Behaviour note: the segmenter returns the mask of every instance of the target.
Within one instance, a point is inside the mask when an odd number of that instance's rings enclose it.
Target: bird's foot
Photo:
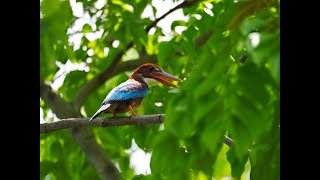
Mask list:
[[[129,108],[132,113],[132,114],[129,118],[130,121],[131,117],[136,116],[137,116],[136,112],[134,110],[130,105]],[[137,128],[139,124],[140,126],[140,123],[138,119],[137,122],[136,126]]]

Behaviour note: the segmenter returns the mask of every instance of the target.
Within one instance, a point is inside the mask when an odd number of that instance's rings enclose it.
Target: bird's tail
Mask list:
[[[106,104],[102,105],[96,113],[91,117],[89,121],[92,121],[93,120],[103,112],[109,108],[111,104]]]

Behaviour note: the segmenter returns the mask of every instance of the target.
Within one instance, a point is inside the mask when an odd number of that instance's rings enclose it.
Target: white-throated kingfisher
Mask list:
[[[168,86],[177,87],[177,86],[165,80],[182,81],[182,80],[171,75],[162,70],[159,66],[154,64],[148,63],[140,66],[134,71],[127,81],[122,83],[110,91],[102,103],[101,106],[95,114],[91,117],[90,121],[94,119],[102,113],[112,113],[114,118],[116,114],[131,111],[133,116],[137,115],[134,110],[136,108],[140,105],[144,97],[148,92],[149,87],[144,78],[149,78],[154,79]]]

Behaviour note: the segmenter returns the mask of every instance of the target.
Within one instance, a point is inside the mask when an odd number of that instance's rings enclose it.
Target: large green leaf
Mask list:
[[[165,132],[160,132],[156,138],[154,139],[154,143],[151,160],[151,168],[153,173],[159,175],[163,173],[166,174],[167,172],[171,176],[182,177],[189,173],[185,170],[187,168],[183,166],[186,164],[186,160],[187,154],[186,154],[184,149],[179,145],[178,139],[173,136],[168,134]],[[167,165],[170,164],[170,166]]]

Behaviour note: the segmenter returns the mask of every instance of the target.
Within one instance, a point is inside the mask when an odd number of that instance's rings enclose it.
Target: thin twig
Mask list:
[[[188,1],[187,0],[182,3],[178,5],[172,9],[170,10],[166,13],[160,17],[158,18],[149,25],[146,28],[146,32],[148,33],[150,29],[156,25],[159,21],[163,19],[168,15],[178,9],[183,8],[189,7],[196,3],[197,1],[198,0],[194,0]]]

